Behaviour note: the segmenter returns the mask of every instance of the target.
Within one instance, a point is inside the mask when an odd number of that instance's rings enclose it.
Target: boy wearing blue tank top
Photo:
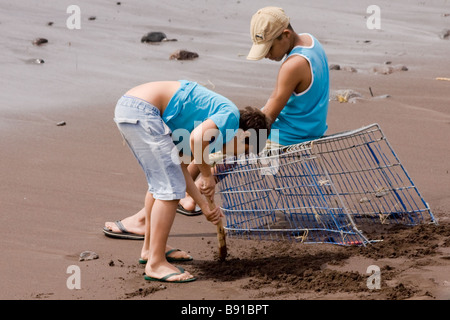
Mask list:
[[[283,61],[279,71],[275,87],[263,109],[271,124],[271,131],[267,147],[276,147],[304,142],[322,137],[328,128],[326,120],[328,111],[329,91],[330,82],[327,57],[321,44],[315,37],[308,33],[299,34],[295,33],[290,23],[290,19],[281,8],[273,7],[266,7],[261,9],[252,17],[250,29],[253,45],[247,57],[248,60],[260,60],[264,58],[276,61]]]

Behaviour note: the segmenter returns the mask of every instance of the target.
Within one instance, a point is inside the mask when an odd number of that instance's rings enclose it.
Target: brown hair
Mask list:
[[[245,139],[245,143],[250,145],[251,142],[256,148],[256,153],[260,153],[265,146],[266,141],[270,133],[270,128],[271,126],[269,121],[265,114],[258,108],[250,106],[245,107],[245,108],[240,110],[240,120],[239,127],[243,130],[252,132],[251,137]]]

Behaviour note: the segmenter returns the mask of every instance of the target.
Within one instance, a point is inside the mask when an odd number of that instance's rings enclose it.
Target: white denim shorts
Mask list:
[[[152,193],[155,199],[166,200],[170,200],[181,199],[185,197],[186,189],[186,185],[183,173],[179,161],[172,161],[178,158],[178,150],[174,144],[171,135],[171,131],[161,118],[159,109],[147,102],[134,97],[126,95],[120,98],[116,106],[114,119],[123,137],[132,151],[145,173],[149,188],[149,192]]]

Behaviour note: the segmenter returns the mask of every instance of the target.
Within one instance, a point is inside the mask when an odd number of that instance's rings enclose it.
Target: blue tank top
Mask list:
[[[310,86],[304,91],[298,94],[293,92],[286,105],[272,125],[269,140],[276,142],[283,145],[289,145],[311,140],[322,137],[328,128],[326,120],[328,111],[329,95],[329,85],[330,87],[328,60],[322,46],[316,38],[309,34],[312,39],[312,45],[309,47],[298,46],[293,48],[284,61],[295,55],[301,56],[308,60],[312,73],[312,78]]]

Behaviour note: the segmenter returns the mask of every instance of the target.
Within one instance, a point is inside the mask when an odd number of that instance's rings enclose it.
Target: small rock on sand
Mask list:
[[[372,72],[374,73],[386,75],[391,74],[394,72],[399,71],[408,71],[408,68],[404,65],[396,65],[398,66],[386,65],[387,64],[380,66],[376,66],[371,69]]]
[[[44,38],[38,38],[33,41],[33,45],[40,46],[46,43],[48,43],[48,40]]]
[[[450,29],[444,29],[439,33],[439,37],[444,40],[447,40],[449,38],[450,34]]]
[[[192,60],[199,57],[199,56],[197,53],[184,50],[178,50],[170,55],[170,60]]]
[[[384,65],[386,66],[381,66],[373,67],[372,70],[373,73],[381,74],[386,75],[390,74],[394,72],[394,68],[390,66]]]
[[[329,67],[330,70],[338,70],[342,69],[340,67],[340,65],[336,64],[331,64]]]
[[[329,67],[330,70],[342,70],[344,71],[356,73],[357,71],[357,69],[353,67],[349,66],[344,66],[342,67],[338,64],[331,64]]]
[[[43,64],[45,61],[43,59],[39,59],[40,58],[36,59],[29,59],[23,60],[28,64]]]
[[[79,261],[85,261],[97,259],[99,258],[98,254],[92,251],[85,251],[80,254]]]
[[[349,66],[345,66],[341,69],[348,72],[356,73],[357,71],[357,69],[353,67]]]
[[[147,43],[151,42],[151,43],[155,42],[170,41],[177,41],[177,39],[168,39],[165,33],[161,32],[149,32],[141,38],[141,42],[144,43],[144,42]]]

